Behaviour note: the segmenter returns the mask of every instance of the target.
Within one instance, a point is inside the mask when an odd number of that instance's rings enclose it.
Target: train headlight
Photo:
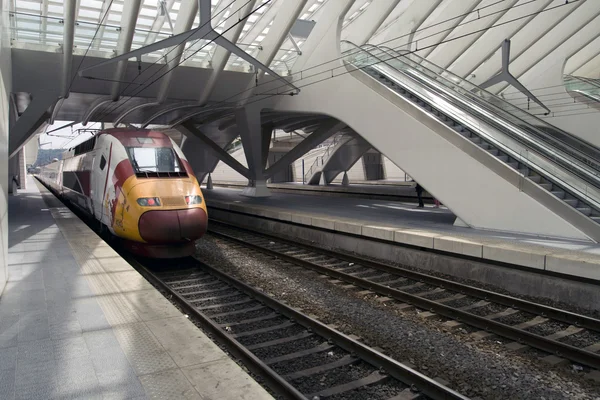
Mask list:
[[[187,205],[201,204],[202,202],[202,200],[201,196],[197,195],[191,195],[189,196],[185,196],[185,200]]]
[[[149,198],[141,198],[137,199],[137,203],[141,206],[161,206],[160,199],[156,197],[151,197]]]

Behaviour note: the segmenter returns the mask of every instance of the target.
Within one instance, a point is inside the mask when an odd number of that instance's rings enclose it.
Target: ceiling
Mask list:
[[[382,44],[398,49],[412,50],[429,61],[477,84],[482,83],[500,71],[502,41],[508,37],[512,41],[510,70],[517,78],[529,79],[540,87],[529,87],[536,95],[546,88],[534,79],[554,61],[567,59],[564,73],[600,79],[600,0],[355,0],[343,20],[342,39],[352,39],[369,25],[374,7],[387,7],[390,11],[367,39],[367,43]],[[10,27],[13,48],[58,54],[63,43],[65,4],[76,1],[75,16],[74,55],[94,59],[111,58],[120,52],[120,34],[134,28],[130,51],[167,38],[176,33],[178,21],[184,17],[179,10],[189,10],[191,0],[142,0],[133,27],[126,24],[129,0],[9,0],[11,9]],[[282,43],[270,66],[277,73],[286,75],[301,51],[311,27],[322,18],[327,0],[308,0],[291,32]],[[248,17],[237,42],[237,46],[253,56],[257,56],[273,22],[287,0],[256,0],[253,13]],[[199,40],[186,43],[179,69],[209,68],[217,46],[210,42]],[[240,5],[240,0],[212,0],[212,26],[221,34],[228,20],[235,16],[234,3]],[[247,62],[232,53],[225,66],[226,71],[247,73],[253,70]],[[168,48],[141,56],[143,63],[162,64]],[[519,97],[514,89],[505,85],[496,85],[490,91]],[[169,100],[193,102],[197,92],[191,90],[189,98],[181,95],[174,99],[172,90]],[[188,79],[182,74],[173,83],[185,86]],[[199,16],[195,14],[192,29],[199,26]],[[105,96],[111,91],[107,90],[93,93]],[[246,81],[242,79],[238,86],[243,87]],[[81,93],[92,94],[90,89]],[[249,80],[253,75],[244,74]]]

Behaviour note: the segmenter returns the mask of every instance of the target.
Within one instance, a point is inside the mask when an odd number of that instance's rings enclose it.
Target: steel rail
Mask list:
[[[350,283],[386,296],[390,298],[411,304],[415,306],[467,324],[531,346],[558,356],[567,358],[576,362],[600,370],[600,354],[593,353],[573,346],[550,339],[489,319],[430,300],[361,278],[356,277],[318,264],[281,253],[256,244],[249,243],[241,239],[229,235],[211,232],[226,239],[271,255],[283,260],[318,272],[339,280]],[[310,248],[314,252],[320,252],[320,249]],[[339,255],[331,257],[342,259]],[[304,247],[294,243],[293,246]],[[359,262],[363,266],[367,266]]]
[[[208,218],[218,223],[252,234],[258,234],[289,245],[294,246],[352,263],[379,270],[453,291],[473,297],[500,304],[534,314],[549,318],[572,325],[595,331],[600,332],[600,320],[580,314],[552,307],[473,286],[400,267],[390,265],[358,256],[315,247],[287,239],[249,230],[229,223]],[[211,233],[218,233],[210,228]]]
[[[338,346],[373,365],[382,369],[391,376],[408,385],[413,385],[422,393],[434,399],[469,399],[453,390],[397,361],[330,327],[319,321],[306,315],[291,307],[222,272],[213,266],[197,261],[210,273],[234,287],[296,322],[310,329],[317,334],[331,341]]]
[[[306,397],[258,358],[238,341],[226,332],[216,323],[203,313],[197,309],[188,301],[144,266],[136,260],[128,259],[127,261],[133,264],[140,274],[156,287],[172,296],[172,297],[183,310],[183,311],[197,320],[202,326],[205,329],[218,338],[219,342],[225,345],[230,352],[237,357],[253,372],[261,376],[274,391],[288,399],[306,400]]]
[[[194,260],[200,268],[241,292],[262,303],[295,322],[309,329],[343,349],[359,357],[407,385],[416,387],[420,392],[434,399],[454,399],[467,400],[468,398],[428,377],[334,329],[263,293],[252,287],[206,263],[198,260]],[[265,379],[273,390],[290,399],[305,399],[307,398],[280,376],[206,315],[197,309],[174,289],[140,263],[134,259],[135,266],[141,274],[153,284],[171,295],[187,314],[197,319],[205,329],[216,336],[233,354],[239,358],[253,371]]]

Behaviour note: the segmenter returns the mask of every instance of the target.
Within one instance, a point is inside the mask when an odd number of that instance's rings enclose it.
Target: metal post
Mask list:
[[[305,183],[305,170],[304,159],[302,159],[302,172],[303,182],[303,186]]]

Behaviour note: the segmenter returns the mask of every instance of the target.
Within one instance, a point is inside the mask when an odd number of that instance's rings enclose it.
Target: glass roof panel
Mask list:
[[[76,13],[75,44],[78,50],[85,49],[89,46],[96,51],[95,56],[113,57],[121,33],[126,27],[122,27],[123,9],[128,0],[96,0],[79,0],[79,7]],[[63,0],[13,0],[15,5],[15,18],[12,28],[14,41],[49,45],[48,51],[55,51],[55,47],[63,42],[64,25],[62,21],[64,14]],[[181,0],[142,0],[135,28],[132,45],[132,50],[170,37],[181,8]],[[242,22],[244,26],[237,45],[253,56],[259,55],[261,44],[268,35],[270,28],[284,0],[259,0],[254,5],[255,12]],[[214,45],[202,40],[197,43],[187,44],[182,61],[182,65],[208,65],[214,53]],[[217,32],[223,32],[227,21],[238,16],[233,7],[234,0],[211,0],[213,17],[212,24]],[[286,38],[272,63],[273,67],[287,70],[299,54],[290,39]],[[326,0],[308,0],[300,14],[302,19],[316,20]],[[374,0],[356,0],[343,24],[349,25]],[[251,67],[238,56],[231,56],[225,68],[239,70]],[[143,57],[155,61],[170,49],[165,49]],[[300,50],[306,38],[297,37],[293,39]],[[192,26],[193,30],[199,26],[199,16],[196,15]]]

